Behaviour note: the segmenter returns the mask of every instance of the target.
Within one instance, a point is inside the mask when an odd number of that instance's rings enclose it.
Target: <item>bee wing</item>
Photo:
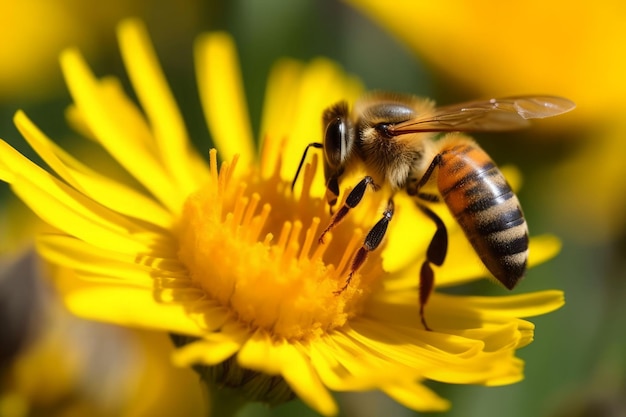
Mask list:
[[[565,98],[553,96],[521,96],[478,101],[473,101],[437,108],[432,112],[417,117],[388,127],[388,131],[393,135],[399,135],[408,133],[458,131],[502,131],[523,128],[529,124],[528,119],[542,118],[554,116],[570,111],[576,106],[573,102]]]

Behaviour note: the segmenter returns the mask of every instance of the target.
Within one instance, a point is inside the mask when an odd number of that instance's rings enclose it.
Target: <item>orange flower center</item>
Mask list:
[[[315,337],[345,324],[347,320],[358,312],[364,298],[383,274],[380,255],[372,254],[362,269],[354,275],[346,290],[338,294],[337,290],[343,287],[350,270],[353,254],[362,242],[362,228],[349,218],[325,237],[323,244],[318,242],[320,233],[330,221],[327,208],[321,198],[309,196],[316,161],[305,171],[303,191],[299,197],[294,196],[289,184],[275,175],[268,179],[261,179],[256,172],[234,179],[234,164],[223,163],[218,175],[216,165],[216,152],[211,151],[212,178],[206,186],[190,196],[185,203],[180,232],[179,258],[187,267],[194,282],[206,292],[209,298],[216,300],[252,328],[263,329],[280,338],[297,339]]]

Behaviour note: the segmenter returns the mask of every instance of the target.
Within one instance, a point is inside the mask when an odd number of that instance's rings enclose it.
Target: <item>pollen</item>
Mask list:
[[[211,179],[203,188],[189,196],[184,206],[180,233],[179,258],[187,268],[193,282],[206,293],[206,297],[216,301],[230,311],[239,321],[252,329],[260,329],[277,338],[299,340],[317,337],[342,326],[353,316],[357,314],[381,270],[380,264],[373,255],[367,266],[354,275],[347,289],[338,295],[337,290],[344,286],[353,255],[363,241],[362,228],[347,221],[320,243],[319,235],[330,219],[327,208],[322,199],[310,195],[310,188],[317,163],[317,158],[305,169],[302,192],[297,196],[291,191],[290,184],[278,176],[279,168],[270,179],[262,179],[254,172],[244,176],[233,176],[237,160],[226,162],[217,170],[216,153],[213,149],[210,153]]]

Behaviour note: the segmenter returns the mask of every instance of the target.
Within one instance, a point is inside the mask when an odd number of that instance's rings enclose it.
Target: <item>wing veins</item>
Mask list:
[[[551,117],[569,111],[575,107],[574,103],[561,97],[545,96],[521,96],[479,101],[473,101],[436,108],[434,111],[395,125],[389,126],[388,131],[393,135],[424,132],[469,131],[503,131],[523,128],[529,125],[528,119]]]

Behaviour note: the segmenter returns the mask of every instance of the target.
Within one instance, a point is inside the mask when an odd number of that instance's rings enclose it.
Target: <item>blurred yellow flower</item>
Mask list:
[[[479,1],[444,1],[432,2],[405,0],[394,2],[393,8],[378,0],[347,0],[407,44],[442,76],[481,96],[505,96],[515,94],[551,93],[570,98],[577,104],[576,112],[548,122],[542,126],[562,129],[558,136],[572,143],[575,138],[585,140],[573,157],[556,166],[546,185],[555,203],[551,219],[562,226],[563,231],[588,241],[626,232],[626,183],[614,180],[626,175],[622,158],[626,153],[626,142],[622,138],[624,130],[623,110],[626,106],[626,55],[621,52],[626,41],[626,32],[622,23],[626,18],[626,3],[616,0],[601,0],[594,2],[549,1],[531,0],[522,3]]]
[[[203,408],[201,391],[193,375],[173,366],[166,359],[173,348],[167,336],[162,333],[126,328],[80,319],[72,315],[62,306],[46,279],[47,272],[33,250],[27,250],[19,256],[3,256],[0,277],[0,319],[3,325],[2,330],[0,401],[0,415],[4,417],[23,417],[41,415],[53,417],[72,416],[170,416],[179,413],[186,415],[203,415]],[[55,274],[74,274],[69,269],[57,270]]]
[[[626,4],[617,0],[603,0],[593,3],[530,0],[520,4],[505,2],[495,4],[489,1],[461,1],[421,2],[401,0],[388,7],[382,2],[374,0],[347,0],[382,24],[410,46],[422,57],[445,75],[485,95],[504,96],[515,94],[550,93],[570,98],[577,103],[576,115],[571,115],[570,121],[580,117],[601,116],[619,111],[611,103],[624,101],[626,90],[623,74],[626,67],[626,56],[615,52],[621,50],[626,34],[620,23],[626,16]]]
[[[112,0],[97,5],[79,0],[23,0],[0,2],[0,25],[6,35],[0,45],[0,89],[0,103],[22,102],[27,99],[40,100],[61,89],[61,75],[58,69],[58,55],[68,44],[79,44],[82,51],[100,59],[109,53],[112,47],[109,36],[111,26],[125,16],[132,15],[149,15],[154,22],[166,17],[168,39],[180,36],[182,31],[193,31],[201,15],[200,9],[206,10],[206,6],[194,0],[187,0],[161,3],[157,9],[150,0]]]
[[[289,187],[305,145],[319,138],[321,110],[340,99],[353,100],[361,91],[360,83],[343,75],[331,62],[321,59],[305,66],[289,60],[282,61],[270,76],[262,122],[263,142],[257,157],[231,37],[220,32],[200,37],[196,49],[198,88],[211,132],[224,163],[218,164],[216,150],[210,151],[208,166],[191,147],[183,122],[143,26],[132,19],[120,25],[119,38],[123,57],[142,109],[136,107],[114,78],[96,79],[76,49],[62,54],[62,68],[75,103],[69,115],[81,131],[97,142],[127,170],[138,185],[116,181],[89,168],[55,145],[20,111],[14,119],[19,130],[58,177],[36,166],[4,142],[0,142],[0,177],[43,219],[60,231],[39,238],[39,249],[50,261],[73,270],[77,276],[63,277],[58,282],[69,310],[82,317],[174,333],[181,346],[172,358],[180,366],[203,365],[216,384],[232,388],[248,398],[276,404],[296,396],[324,416],[339,412],[329,391],[362,391],[379,389],[414,410],[444,410],[450,405],[422,383],[427,379],[452,383],[496,385],[512,383],[522,379],[522,362],[514,352],[532,341],[533,325],[522,318],[553,311],[564,303],[560,290],[501,297],[457,296],[434,292],[426,312],[433,332],[421,328],[416,285],[420,260],[424,254],[434,227],[407,198],[397,198],[398,216],[390,227],[386,247],[372,254],[346,290],[337,295],[353,257],[382,200],[376,195],[360,206],[321,245],[316,243],[320,225],[328,224],[329,216],[323,197],[324,184],[317,172],[317,157],[313,157],[294,193]],[[437,286],[454,285],[488,275],[450,214],[440,212],[450,230],[450,259],[437,272]],[[558,252],[559,242],[550,236],[531,239],[531,266]]]

